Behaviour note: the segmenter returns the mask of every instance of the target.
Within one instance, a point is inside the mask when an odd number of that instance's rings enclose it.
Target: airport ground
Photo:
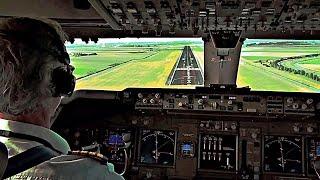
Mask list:
[[[76,67],[75,74],[78,79],[76,89],[86,89],[121,90],[130,87],[155,87],[159,88],[166,87],[174,88],[178,87],[189,88],[194,86],[186,85],[168,85],[167,82],[175,65],[184,49],[184,45],[178,44],[172,44],[167,46],[151,47],[89,47],[80,47],[71,49],[72,52],[96,53],[96,55],[84,56],[71,56],[72,64]],[[292,47],[288,46],[278,47],[269,46],[259,47],[251,46],[243,48],[240,61],[237,83],[239,87],[251,85],[249,86],[255,90],[295,91],[304,92],[320,92],[320,83],[307,77],[284,71],[274,68],[264,66],[260,61],[270,61],[285,57],[303,56],[310,54],[319,53],[319,48],[316,46],[300,47]],[[303,58],[296,60],[282,62],[285,66],[297,69],[302,69],[320,76],[320,56],[311,58]],[[201,68],[203,68],[203,47],[190,45],[195,56],[199,61]]]

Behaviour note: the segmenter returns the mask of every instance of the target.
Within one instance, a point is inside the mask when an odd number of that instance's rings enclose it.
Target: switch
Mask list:
[[[222,158],[222,153],[218,153],[218,161],[220,162]]]
[[[218,105],[218,103],[216,102],[212,102],[211,105],[212,109],[217,109]]]
[[[206,160],[206,152],[203,152],[203,160]]]
[[[222,150],[222,138],[220,136],[218,140],[219,142],[219,150]]]
[[[209,141],[208,150],[211,150],[211,147],[212,139],[213,138],[209,137],[208,140]]]
[[[210,162],[211,158],[211,152],[208,152],[208,159]]]
[[[229,170],[230,166],[230,153],[226,153],[226,165],[228,168]]]
[[[203,150],[207,149],[206,148],[206,145],[207,137],[203,137]]]
[[[217,137],[215,137],[213,138],[214,142],[214,149],[213,149],[215,152],[216,148]]]

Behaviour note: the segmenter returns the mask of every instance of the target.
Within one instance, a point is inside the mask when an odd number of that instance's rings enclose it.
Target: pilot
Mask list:
[[[0,21],[0,142],[6,146],[9,159],[7,167],[3,177],[9,179],[73,179],[77,180],[86,179],[123,179],[123,177],[113,171],[113,166],[107,162],[103,156],[94,153],[90,153],[90,158],[88,153],[68,154],[70,148],[67,142],[60,136],[49,129],[53,123],[52,119],[59,104],[62,96],[66,96],[72,94],[75,84],[75,79],[72,73],[74,68],[69,64],[70,60],[65,48],[64,44],[66,37],[58,23],[50,20],[42,19],[35,19],[23,17],[16,17]]]

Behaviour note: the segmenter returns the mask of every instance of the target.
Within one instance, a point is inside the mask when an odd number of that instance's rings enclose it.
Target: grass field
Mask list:
[[[276,43],[273,44],[260,46],[258,45],[245,46],[242,51],[241,56],[237,81],[237,85],[241,87],[248,86],[255,90],[287,91],[310,92],[320,92],[320,82],[303,75],[290,72],[269,66],[262,64],[267,63],[271,64],[272,61],[278,60],[284,57],[291,57],[302,56],[310,54],[320,53],[319,48],[320,44],[304,46],[293,45],[281,43],[281,44],[278,48]],[[290,59],[282,61],[279,64],[287,68],[303,71],[310,74],[316,75],[320,75],[320,56],[314,57]]]
[[[88,44],[90,45],[78,44],[66,46],[68,51],[71,56],[72,65],[75,66],[75,75],[78,79],[76,85],[76,89],[114,90],[122,90],[129,87],[175,87],[166,85],[167,79],[170,73],[181,53],[184,46],[187,45],[191,45],[194,52],[197,56],[201,65],[203,65],[203,48],[202,39],[197,40],[187,41],[178,40],[180,41],[156,42],[123,42],[102,44]],[[75,53],[82,53],[87,54],[92,53],[96,53],[96,55],[90,55],[76,56]]]

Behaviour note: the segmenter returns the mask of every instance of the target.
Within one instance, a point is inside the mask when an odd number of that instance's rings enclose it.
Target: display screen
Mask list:
[[[183,144],[182,149],[182,150],[187,152],[191,151],[191,144]]]
[[[252,90],[273,91],[298,92],[320,92],[320,40],[281,40],[259,39],[248,39],[243,43],[237,79],[237,86],[240,87],[249,86]]]
[[[320,146],[317,146],[316,149],[316,156],[319,157],[320,155]]]
[[[109,136],[109,139],[108,144],[111,145],[119,145],[124,144],[122,136],[117,134],[113,134]]]
[[[192,88],[203,85],[204,57],[204,46],[201,38],[124,38],[120,39],[101,39],[96,43],[92,42],[86,43],[76,38],[74,43],[67,42],[66,47],[71,59],[71,63],[75,68],[74,73],[77,79],[76,85],[76,89],[113,90],[122,90],[126,88],[148,87],[149,88],[161,88],[165,87],[172,88]]]

